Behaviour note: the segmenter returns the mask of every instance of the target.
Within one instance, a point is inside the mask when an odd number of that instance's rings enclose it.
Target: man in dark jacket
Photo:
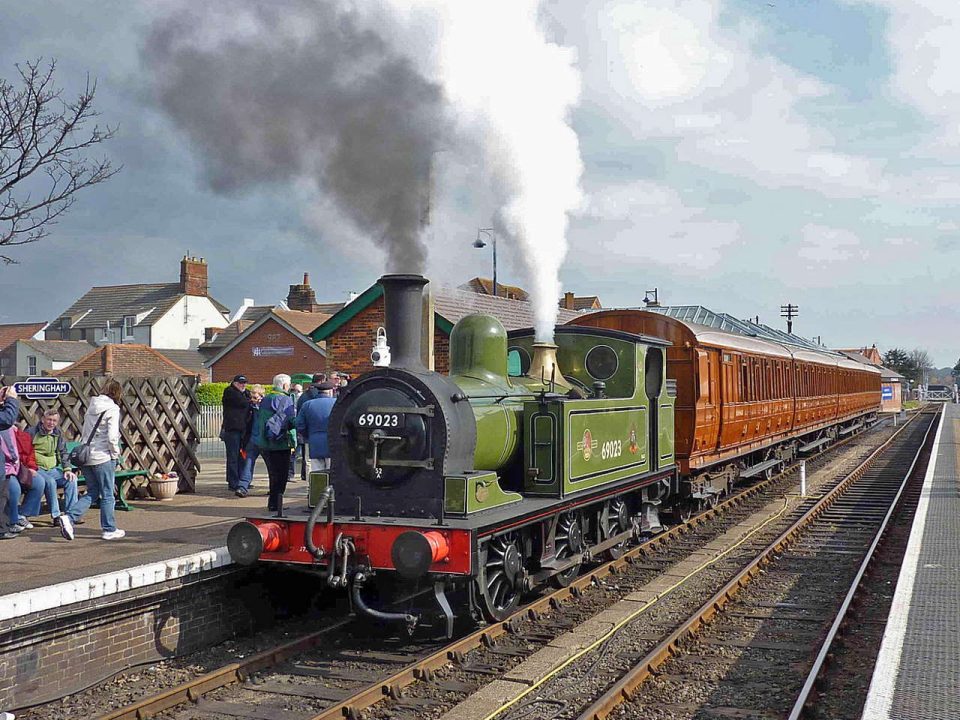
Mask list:
[[[297,414],[303,406],[306,402],[321,396],[320,385],[326,382],[326,373],[315,373],[312,378],[312,383],[303,393],[297,401]]]
[[[246,390],[247,378],[242,375],[236,375],[230,385],[224,391],[222,400],[223,410],[223,421],[220,436],[225,445],[226,467],[226,479],[229,489],[235,492],[238,488],[240,483],[239,471],[241,459],[240,454],[243,436],[246,428],[250,404],[249,396]]]
[[[15,389],[11,386],[0,388],[0,431],[7,430],[15,424],[19,416],[19,401]],[[18,534],[9,531],[7,504],[8,504],[8,485],[5,475],[0,471],[1,480],[0,485],[0,539],[12,539],[18,537]]]

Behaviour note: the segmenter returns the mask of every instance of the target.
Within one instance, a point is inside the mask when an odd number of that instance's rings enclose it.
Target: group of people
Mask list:
[[[257,457],[263,457],[269,479],[268,510],[275,511],[280,507],[287,483],[294,475],[296,457],[308,452],[311,472],[329,469],[330,459],[327,431],[330,413],[340,391],[347,385],[349,378],[341,373],[315,373],[306,391],[299,385],[291,385],[291,376],[284,374],[275,375],[269,390],[258,384],[249,384],[245,375],[237,375],[223,393],[224,416],[220,436],[225,445],[227,486],[239,497],[246,497],[249,493]]]
[[[120,455],[120,408],[122,388],[116,380],[108,380],[86,408],[80,441],[87,446],[84,463],[79,469],[84,479],[86,493],[80,497],[78,490],[78,476],[68,459],[66,441],[60,426],[61,415],[55,408],[47,409],[35,425],[22,428],[17,425],[20,410],[19,399],[14,387],[0,388],[0,451],[4,465],[4,475],[0,485],[0,539],[14,539],[34,527],[29,518],[40,516],[42,498],[46,499],[51,518],[65,539],[74,540],[75,525],[83,522],[83,516],[93,503],[99,501],[102,539],[113,540],[125,537],[125,532],[115,526],[115,468]],[[64,505],[62,511],[58,497],[58,489],[63,489]]]

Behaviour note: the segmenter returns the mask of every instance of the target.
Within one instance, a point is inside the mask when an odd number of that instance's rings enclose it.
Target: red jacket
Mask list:
[[[14,431],[21,464],[25,465],[30,469],[35,471],[38,470],[32,438],[27,432],[15,426]]]

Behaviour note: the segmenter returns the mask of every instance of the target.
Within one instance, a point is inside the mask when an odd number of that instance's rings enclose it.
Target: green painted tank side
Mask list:
[[[475,470],[498,470],[509,464],[515,457],[521,440],[520,425],[523,409],[523,395],[529,391],[523,385],[514,383],[507,375],[507,335],[501,323],[492,316],[476,314],[461,319],[454,327],[450,336],[450,377],[469,398],[477,423],[477,441],[474,462]]]

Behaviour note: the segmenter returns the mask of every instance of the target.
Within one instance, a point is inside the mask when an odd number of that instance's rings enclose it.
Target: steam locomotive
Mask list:
[[[450,376],[426,370],[420,354],[424,277],[388,274],[379,280],[384,290],[386,332],[391,346],[392,364],[361,376],[341,393],[330,420],[331,471],[311,474],[310,508],[291,509],[282,517],[252,517],[230,529],[228,547],[235,563],[262,561],[306,564],[325,572],[331,586],[349,588],[356,609],[373,617],[416,624],[417,616],[371,608],[363,589],[379,573],[393,573],[412,583],[430,583],[451,632],[454,614],[446,595],[450,589],[464,589],[471,614],[501,620],[515,609],[523,592],[550,579],[561,585],[572,581],[584,561],[599,554],[617,555],[631,538],[659,527],[658,504],[679,490],[673,447],[674,385],[666,381],[665,341],[608,329],[557,327],[554,344],[535,343],[532,331],[507,333],[497,319],[483,314],[464,317],[450,332]],[[508,345],[520,372],[508,373]]]
[[[495,317],[477,314],[460,319],[449,336],[450,375],[427,371],[420,352],[424,278],[416,275],[386,275],[380,279],[393,362],[357,378],[338,399],[330,420],[331,471],[311,474],[308,506],[248,518],[230,529],[227,546],[235,563],[280,562],[318,570],[332,587],[348,589],[355,609],[369,617],[416,626],[420,614],[374,607],[367,590],[385,576],[420,590],[432,589],[450,635],[456,617],[465,611],[477,619],[502,620],[517,607],[524,592],[544,583],[569,584],[591,558],[620,556],[628,542],[661,529],[662,511],[684,514],[716,500],[737,478],[772,472],[801,452],[820,447],[871,422],[880,406],[879,372],[825,353],[800,356],[785,346],[742,339],[723,332],[704,332],[638,311],[590,315],[555,330],[554,344],[537,342],[531,329],[507,333]],[[806,397],[805,377],[823,375],[822,395]]]

